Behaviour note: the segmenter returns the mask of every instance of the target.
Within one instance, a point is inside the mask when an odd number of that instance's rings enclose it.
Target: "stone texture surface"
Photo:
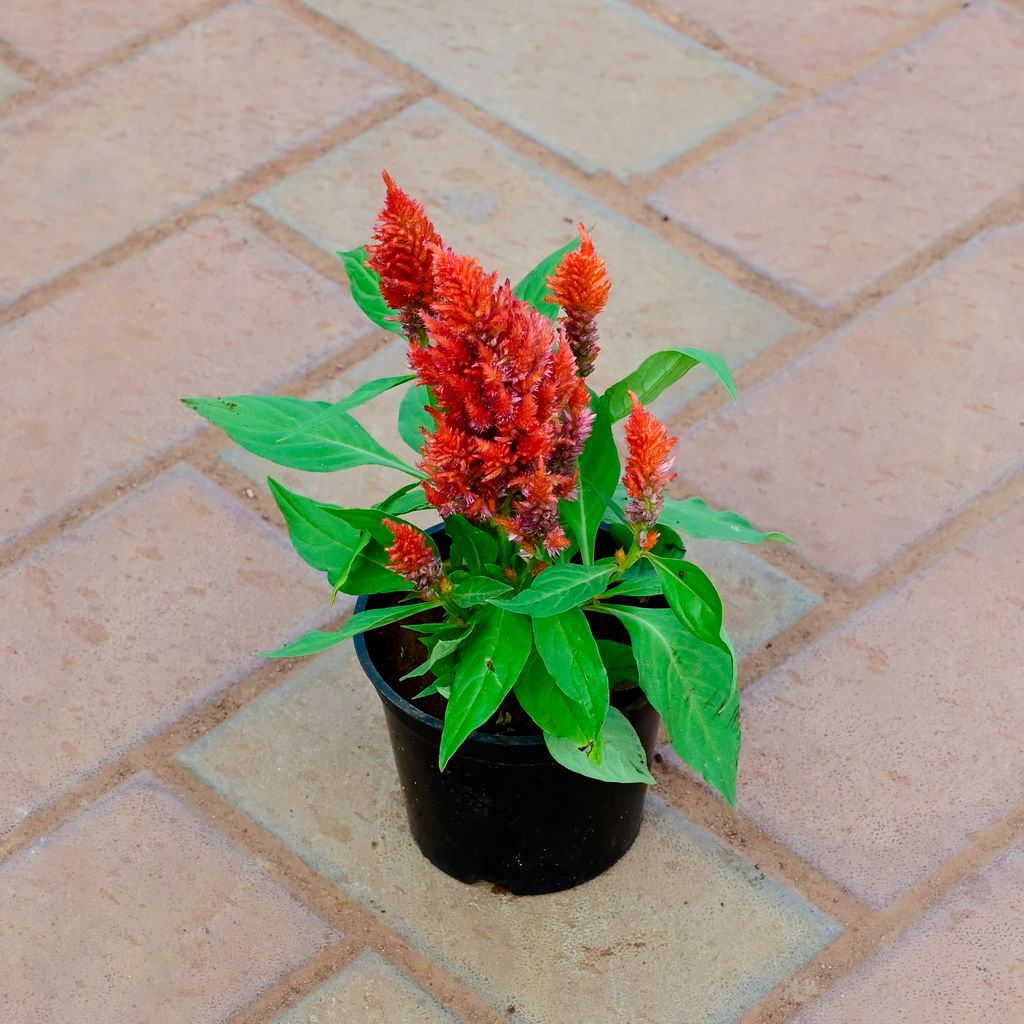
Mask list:
[[[379,171],[386,167],[409,192],[422,199],[448,243],[479,258],[484,265],[518,281],[542,258],[571,239],[580,220],[593,228],[594,241],[607,261],[614,289],[600,323],[603,351],[592,379],[599,390],[623,376],[651,352],[674,346],[698,346],[718,351],[735,367],[781,338],[794,325],[784,315],[548,173],[430,101],[425,101],[347,144],[261,195],[259,204],[329,252],[352,248],[368,239],[384,194]],[[698,370],[657,405],[661,413],[712,383],[706,371]]]
[[[318,988],[298,1005],[278,1019],[277,1024],[458,1024],[455,1017],[374,952],[366,951]]]
[[[0,926],[5,948],[0,964],[3,1018],[7,1024],[86,1024],[208,1024],[228,1020],[264,990],[332,941],[337,935],[152,778],[144,776],[126,784],[0,868]]]
[[[4,154],[4,188],[0,196],[0,213],[5,225],[5,243],[0,253],[0,305],[48,279],[330,128],[396,91],[380,76],[286,16],[256,4],[240,4],[223,10],[44,103],[0,123],[0,149]]]
[[[958,548],[763,679],[745,694],[745,744],[739,789],[741,811],[872,905],[882,906],[925,879],[964,843],[1024,799],[1024,703],[1020,700],[1019,639],[1024,628],[1024,504],[968,538]]]
[[[118,47],[134,41],[148,32],[166,26],[177,17],[198,13],[204,5],[204,0],[131,0],[130,4],[119,0],[46,0],[45,4],[34,0],[5,0],[0,12],[0,38],[21,54],[57,74],[68,74],[78,70]]]
[[[448,0],[442,7],[430,0],[379,0],[371,5],[350,0],[305,0],[311,5],[466,99],[571,160],[585,171],[609,170],[622,178],[650,171],[701,142],[766,102],[777,91],[770,83],[618,0],[565,0],[557,4],[526,0],[511,8],[494,0]],[[661,112],[658,118],[642,116],[645,103],[658,102]]]
[[[778,634],[812,611],[820,599],[815,594],[757,556],[746,546],[724,541],[696,540],[688,545],[688,558],[705,570],[715,583],[722,597],[725,609],[725,623],[737,655],[741,659],[761,648]]]
[[[409,482],[409,478],[394,470],[379,466],[364,466],[337,473],[309,473],[275,465],[233,444],[221,457],[264,488],[269,475],[292,490],[320,501],[346,506],[366,507],[375,504]],[[371,379],[408,374],[406,342],[394,335],[389,335],[381,349],[342,374],[311,397],[318,400],[334,402],[347,397],[358,387]],[[387,449],[414,462],[417,457],[404,443],[397,430],[399,406],[408,386],[401,386],[352,411],[352,415]],[[435,524],[440,520],[432,509],[403,517],[426,528]]]
[[[0,64],[0,102],[2,102],[22,89],[26,84],[18,75],[2,64]]]
[[[168,473],[0,576],[0,650],[4,665],[0,688],[4,741],[0,749],[0,831],[7,828],[62,791],[256,667],[255,651],[271,649],[327,617],[327,592],[272,530],[191,471],[181,468]]]
[[[952,894],[890,949],[865,965],[797,1019],[798,1024],[993,1024],[997,1021],[1013,1022],[1020,1019],[1024,996],[1024,848],[1020,842],[995,863]]]
[[[888,43],[945,6],[942,0],[888,0],[883,4],[869,4],[854,0],[801,0],[800,4],[786,0],[657,0],[661,7],[681,14],[713,32],[732,47],[755,58],[786,77],[802,83],[814,84],[831,79],[875,49]]]
[[[687,478],[720,503],[733,505],[764,525],[788,531],[805,557],[846,584],[865,579],[1024,463],[1024,421],[1018,383],[1024,374],[1024,348],[1017,341],[1024,306],[1020,284],[1024,270],[1024,226],[988,232],[811,351],[806,356],[745,395],[741,409],[711,419],[684,438]]]
[[[811,300],[828,306],[856,293],[1008,192],[1023,179],[1020,154],[1024,148],[1024,84],[1020,55],[1024,40],[1024,15],[992,1],[974,5],[850,81],[772,125],[654,196],[653,206]]]
[[[519,1021],[544,1022],[587,1018],[611,1022],[672,1020],[682,1004],[692,1022],[732,1022],[769,988],[838,933],[836,925],[654,798],[637,846],[612,871],[580,888],[551,896],[519,898],[493,893],[487,885],[468,887],[441,874],[420,855],[409,835],[378,698],[347,646],[297,672],[287,684],[214,731],[181,756],[187,765],[347,892],[384,915],[389,925],[435,956],[500,1010],[514,1002]]]
[[[329,283],[255,232],[230,218],[211,218],[92,279],[87,285],[0,331],[0,377],[20,384],[4,398],[6,427],[0,435],[0,463],[4,468],[4,484],[0,498],[0,540],[61,509],[77,497],[191,435],[203,421],[179,403],[179,397],[271,390],[373,330],[337,284]]]

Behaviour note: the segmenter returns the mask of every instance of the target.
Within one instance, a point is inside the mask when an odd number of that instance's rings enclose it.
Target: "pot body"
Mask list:
[[[520,895],[559,891],[584,882],[607,870],[631,848],[640,828],[647,785],[601,782],[567,770],[552,759],[541,736],[503,736],[478,732],[471,735],[451,759],[443,773],[437,768],[442,722],[403,699],[377,671],[362,635],[354,639],[359,660],[381,697],[413,837],[424,855],[442,871],[466,883],[487,880]],[[656,744],[659,716],[642,695],[622,711],[633,723],[650,759]],[[370,605],[366,598],[359,599],[357,611]]]

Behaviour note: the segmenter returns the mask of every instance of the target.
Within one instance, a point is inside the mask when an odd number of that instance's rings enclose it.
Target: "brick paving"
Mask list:
[[[1019,648],[1024,616],[1024,402],[1021,398],[1024,265],[1024,5],[1019,0],[784,3],[779,0],[573,0],[563,3],[150,0],[9,0],[0,9],[0,374],[7,383],[0,451],[0,886],[0,1019],[11,1024],[342,1024],[386,1021],[551,1024],[1016,1024],[1024,998],[1024,745]],[[384,165],[427,201],[444,235],[515,279],[585,220],[608,259],[614,283],[599,386],[659,347],[696,344],[720,351],[736,370],[745,401],[736,409],[699,377],[659,408],[680,435],[678,493],[700,493],[797,537],[796,548],[753,550],[696,542],[693,554],[722,582],[746,691],[739,810],[732,814],[665,750],[638,845],[612,872],[572,892],[528,899],[452,882],[418,857],[408,836],[377,699],[345,648],[307,663],[261,663],[252,653],[349,614],[289,552],[283,525],[262,483],[268,467],[202,427],[176,403],[182,393],[276,391],[333,399],[372,376],[402,372],[402,344],[365,323],[346,296],[333,250],[367,240]],[[387,472],[369,469],[339,479],[274,469],[286,484],[328,500],[380,492]],[[396,447],[393,395],[365,408],[366,425]]]

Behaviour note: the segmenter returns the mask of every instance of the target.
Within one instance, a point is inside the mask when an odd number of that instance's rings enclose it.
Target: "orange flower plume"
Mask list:
[[[375,225],[374,243],[368,247],[369,255],[368,265],[380,275],[382,294],[390,307],[400,312],[400,319],[410,340],[422,336],[422,312],[429,307],[433,293],[432,261],[434,248],[444,244],[420,203],[412,199],[396,184],[387,171],[382,171],[387,190],[386,200]]]
[[[391,531],[394,537],[394,543],[386,549],[389,559],[388,568],[414,584],[418,593],[426,595],[434,593],[442,578],[442,563],[424,534],[411,525],[385,518],[384,523]]]
[[[671,470],[674,459],[671,452],[679,439],[670,435],[657,418],[642,406],[636,394],[630,391],[633,409],[626,423],[625,430],[628,453],[623,482],[630,498],[625,511],[626,519],[638,529],[638,539],[641,545],[649,550],[657,543],[658,533],[653,529],[664,505],[664,488],[677,475]]]
[[[583,224],[578,224],[582,246],[564,257],[555,273],[548,281],[552,296],[545,301],[558,303],[562,308],[561,324],[577,362],[580,375],[584,377],[590,374],[599,351],[596,318],[606,305],[610,289],[604,262],[597,254],[594,246]]]

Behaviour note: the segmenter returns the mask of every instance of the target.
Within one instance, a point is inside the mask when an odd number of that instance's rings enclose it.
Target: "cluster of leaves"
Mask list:
[[[647,404],[699,364],[712,371],[735,398],[735,385],[722,359],[696,348],[658,351],[601,395],[592,394],[593,428],[579,461],[576,498],[560,502],[560,518],[571,544],[548,564],[525,562],[499,524],[474,524],[458,514],[445,517],[444,591],[425,598],[444,608],[441,622],[417,626],[428,654],[412,676],[433,672],[436,681],[425,690],[448,698],[439,755],[442,769],[466,738],[490,719],[511,693],[542,731],[552,756],[572,771],[610,781],[651,783],[644,750],[628,719],[610,703],[611,690],[637,685],[662,717],[677,753],[733,803],[740,738],[736,659],[723,622],[722,601],[707,574],[686,558],[685,537],[727,539],[749,544],[786,537],[760,532],[735,512],[714,509],[698,498],[666,499],[657,524],[658,542],[648,551],[626,518],[620,462],[612,427],[632,410],[632,395]],[[418,454],[435,421],[426,412],[432,398],[412,374],[372,380],[338,403],[256,396],[185,399],[185,403],[251,452],[277,464],[304,471],[327,472],[371,464],[387,467],[411,479],[371,508],[346,508],[295,494],[271,478],[270,486],[300,557],[327,576],[335,595],[395,594],[395,604],[356,613],[339,632],[313,631],[267,656],[291,657],[323,651],[357,634],[422,612],[425,597],[390,564],[388,549],[403,515],[430,507],[421,485],[427,475],[411,462],[383,448],[357,420],[354,411],[389,390],[405,387],[398,420],[401,437]],[[401,333],[395,311],[387,306],[365,248],[342,254],[355,300],[373,323]],[[565,254],[580,245],[578,239],[544,259],[515,289],[515,295],[552,319],[558,316],[547,282]],[[631,642],[595,639],[593,625],[601,615],[618,620]],[[616,554],[599,558],[599,531],[603,526]]]

